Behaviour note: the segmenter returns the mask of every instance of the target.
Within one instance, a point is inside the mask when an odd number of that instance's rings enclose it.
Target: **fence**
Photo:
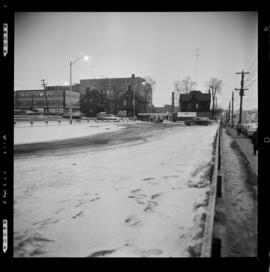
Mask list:
[[[215,213],[216,201],[219,196],[220,198],[222,193],[221,186],[222,179],[221,170],[221,155],[222,157],[221,150],[221,126],[219,123],[219,127],[217,132],[215,152],[215,161],[213,174],[212,179],[211,188],[208,205],[207,215],[204,232],[203,245],[202,243],[201,257],[220,257],[221,245],[221,240],[214,236],[214,223]]]

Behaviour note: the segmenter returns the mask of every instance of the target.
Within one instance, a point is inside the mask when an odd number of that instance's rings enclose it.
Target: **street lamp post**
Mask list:
[[[78,60],[83,59],[86,61],[88,60],[88,57],[86,56],[82,56],[84,57],[80,57],[76,59],[72,62],[71,60],[70,63],[70,93],[69,100],[70,116],[70,123],[72,123],[72,110],[71,103],[72,87],[72,65],[74,65]]]

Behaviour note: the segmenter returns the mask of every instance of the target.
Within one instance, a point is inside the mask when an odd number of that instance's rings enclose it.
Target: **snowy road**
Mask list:
[[[177,125],[142,123],[115,132],[95,135],[84,139],[84,145],[77,146],[72,149],[65,147],[47,153],[37,148],[32,157],[25,153],[15,157],[14,164],[14,257],[20,257],[93,257],[97,256],[114,257],[185,257],[197,255],[201,244],[209,186],[209,171],[211,166],[212,146],[218,125],[191,127]],[[105,139],[109,140],[100,144],[91,144],[92,139]]]

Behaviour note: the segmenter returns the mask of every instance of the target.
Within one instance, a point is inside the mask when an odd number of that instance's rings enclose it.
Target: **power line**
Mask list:
[[[254,80],[245,87],[248,87],[254,84],[257,80],[256,78],[255,80]]]
[[[241,85],[240,89],[236,89],[235,87],[235,90],[239,90],[240,100],[240,107],[239,122],[241,125],[242,121],[242,104],[244,93],[245,90],[249,90],[246,88],[244,88],[244,78],[245,74],[249,74],[249,72],[244,72],[244,70],[241,71],[243,72],[238,72],[235,74],[241,74]]]
[[[256,56],[252,63],[248,68],[246,66],[244,70],[250,70],[251,68],[254,64],[258,56],[257,54]]]
[[[251,76],[257,74],[257,65],[250,73],[247,77],[248,81],[249,80]],[[255,72],[255,73],[254,74],[254,72]]]

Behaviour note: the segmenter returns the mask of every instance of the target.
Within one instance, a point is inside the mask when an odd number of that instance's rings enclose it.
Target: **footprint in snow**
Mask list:
[[[157,206],[157,202],[153,201],[148,201],[148,203],[145,209],[143,210],[146,212],[153,212],[154,211],[154,207]]]
[[[65,210],[65,208],[61,208],[59,209],[54,213],[57,214],[61,212],[61,211]]]
[[[129,226],[134,226],[140,224],[141,222],[136,216],[132,215],[128,216],[125,220],[125,224]]]
[[[165,179],[171,178],[175,177],[175,178],[180,176],[178,175],[167,175],[169,176],[164,176]]]
[[[139,188],[137,189],[135,189],[130,192],[132,193],[136,193],[142,190]]]
[[[76,219],[76,218],[84,216],[83,215],[83,211],[80,211],[80,212],[73,216],[72,219]]]
[[[149,178],[144,178],[143,181],[147,181],[155,179],[154,177],[147,177]]]
[[[92,202],[93,202],[100,199],[100,197],[96,197],[94,198],[93,198],[89,201]]]
[[[151,197],[151,199],[154,199],[162,195],[164,193],[161,192],[159,193],[153,194]]]

